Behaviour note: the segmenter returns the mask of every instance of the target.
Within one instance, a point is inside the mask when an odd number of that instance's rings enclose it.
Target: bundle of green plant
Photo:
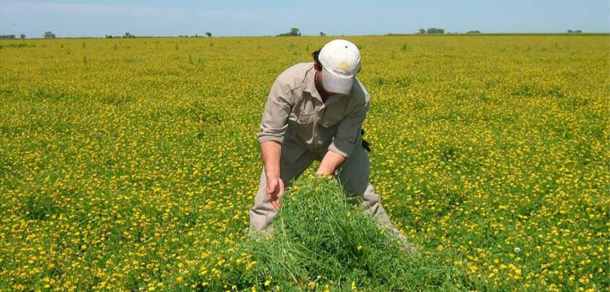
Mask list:
[[[439,267],[439,262],[431,261],[404,248],[404,244],[394,233],[380,225],[374,217],[366,213],[362,209],[347,202],[347,195],[342,187],[331,178],[304,178],[294,183],[282,199],[282,208],[275,220],[273,235],[256,237],[245,243],[245,247],[256,264],[240,280],[254,284],[258,283],[265,288],[277,286],[281,291],[292,290],[329,288],[333,291],[352,290],[404,291],[425,290],[435,290],[448,285],[453,286],[449,269]]]

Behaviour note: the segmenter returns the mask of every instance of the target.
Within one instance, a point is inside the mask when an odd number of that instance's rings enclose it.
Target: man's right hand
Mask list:
[[[283,195],[284,191],[284,184],[282,180],[278,177],[267,177],[267,193],[269,200],[276,210],[280,210],[280,200]]]

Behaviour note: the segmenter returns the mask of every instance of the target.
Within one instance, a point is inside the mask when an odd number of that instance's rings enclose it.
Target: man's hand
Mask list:
[[[267,193],[269,200],[275,209],[278,210],[280,209],[280,200],[283,195],[284,191],[284,184],[282,180],[278,177],[267,177]]]

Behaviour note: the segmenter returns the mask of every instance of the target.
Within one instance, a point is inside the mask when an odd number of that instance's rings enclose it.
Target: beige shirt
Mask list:
[[[294,65],[279,75],[271,88],[262,118],[260,131],[257,135],[259,143],[270,140],[275,141],[282,145],[282,157],[290,163],[294,163],[306,150],[321,154],[329,150],[348,158],[355,148],[361,146],[361,128],[369,109],[370,95],[357,78],[350,95],[336,95],[329,97],[325,103],[316,89],[314,80],[315,70],[312,62]]]

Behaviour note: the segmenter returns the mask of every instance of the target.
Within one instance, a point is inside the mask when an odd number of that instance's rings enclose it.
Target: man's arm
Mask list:
[[[276,80],[271,88],[265,107],[260,126],[260,130],[256,137],[261,145],[264,141],[274,141],[281,145],[284,141],[284,135],[288,127],[287,121],[294,103],[289,93],[284,90],[284,84],[278,80]]]
[[[316,171],[316,175],[319,176],[328,175],[332,175],[335,171],[337,169],[345,162],[346,158],[340,154],[330,151],[328,151],[322,160],[318,170]]]
[[[340,123],[337,129],[334,140],[331,144],[326,154],[322,160],[316,175],[332,175],[345,161],[353,151],[355,147],[360,147],[361,127],[368,113],[369,107],[368,101],[366,102],[359,107],[358,107],[343,120]]]
[[[274,207],[279,210],[280,206],[279,202],[284,192],[284,185],[280,175],[280,168],[281,146],[280,144],[271,140],[261,142],[261,153],[265,169],[265,173],[267,182],[267,193],[269,200]]]
[[[277,209],[281,208],[279,203],[284,191],[284,184],[280,177],[280,165],[281,149],[284,139],[284,135],[287,128],[287,120],[293,104],[291,99],[282,88],[282,83],[276,80],[270,91],[261,122],[261,128],[257,136],[261,149],[261,154],[264,165],[267,184],[267,193],[270,203]]]
[[[334,140],[330,145],[326,154],[323,159],[317,172],[320,175],[326,175],[333,174],[335,170],[339,168],[352,153],[356,147],[361,147],[361,131],[362,125],[368,113],[369,107],[369,102],[370,98],[366,98],[364,103],[357,107],[340,122],[337,129]]]
[[[273,140],[263,141],[260,145],[261,149],[261,154],[263,161],[267,177],[280,177],[280,167],[281,145]]]

